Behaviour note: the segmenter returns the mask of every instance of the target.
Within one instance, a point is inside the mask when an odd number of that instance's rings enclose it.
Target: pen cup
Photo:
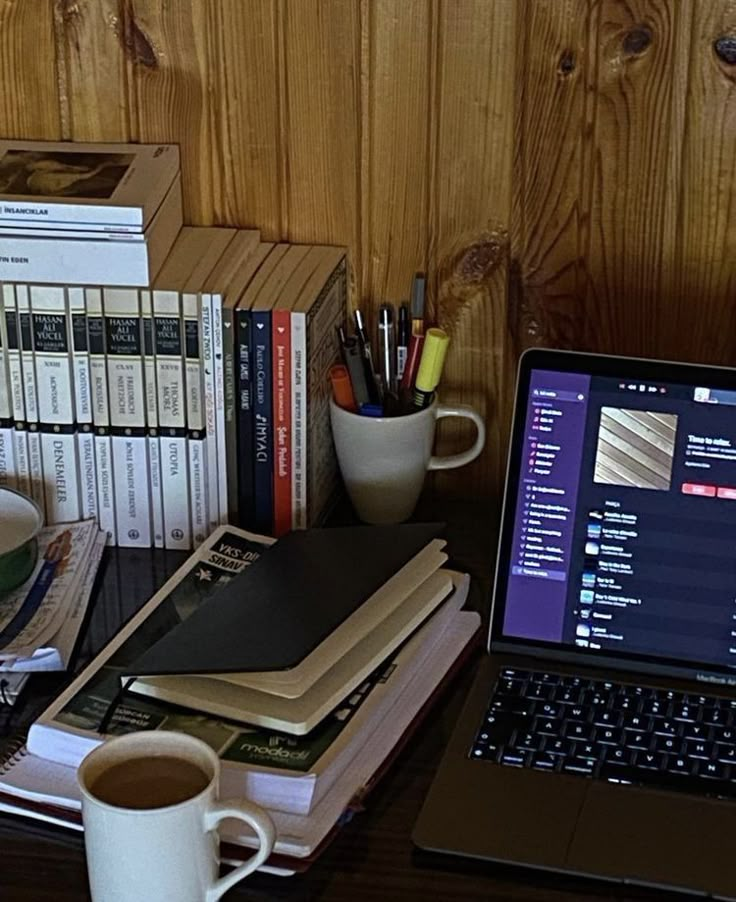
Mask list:
[[[485,443],[485,424],[476,410],[464,405],[446,406],[435,401],[427,408],[404,416],[390,417],[368,417],[346,411],[330,401],[331,425],[338,463],[349,497],[360,520],[372,524],[386,524],[402,522],[410,517],[416,507],[427,471],[460,467],[476,459],[482,451]],[[460,417],[469,419],[476,425],[477,437],[471,448],[461,453],[445,456],[432,456],[437,420],[445,417]]]

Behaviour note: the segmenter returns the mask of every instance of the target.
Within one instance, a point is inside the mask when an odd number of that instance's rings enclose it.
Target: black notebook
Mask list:
[[[148,676],[283,671],[296,667],[362,605],[389,582],[424,550],[430,558],[438,553],[431,543],[444,527],[440,523],[312,529],[291,532],[265,551],[256,562],[237,576],[200,609],[155,644],[130,666],[129,676]],[[437,569],[432,563],[426,572]]]

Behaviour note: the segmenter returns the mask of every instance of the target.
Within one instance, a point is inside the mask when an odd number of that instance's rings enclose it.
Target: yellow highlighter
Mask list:
[[[449,335],[441,328],[431,328],[426,331],[423,349],[417,373],[413,403],[414,409],[423,409],[429,406],[432,402],[435,390],[441,378],[443,366],[449,343]]]

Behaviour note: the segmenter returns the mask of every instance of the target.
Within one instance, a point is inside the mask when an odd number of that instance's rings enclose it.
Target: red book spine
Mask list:
[[[272,310],[273,410],[274,484],[274,534],[277,538],[289,531],[292,523],[291,460],[292,455],[291,440],[291,335],[290,312],[286,310]]]

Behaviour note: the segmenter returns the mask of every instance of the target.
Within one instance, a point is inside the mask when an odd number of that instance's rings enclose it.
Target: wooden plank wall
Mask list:
[[[491,492],[500,477],[515,358],[523,347],[539,344],[736,364],[736,305],[733,301],[736,251],[736,7],[731,0],[32,0],[6,0],[0,7],[0,133],[10,137],[178,142],[182,148],[187,222],[259,226],[266,237],[347,244],[352,252],[355,302],[373,311],[381,301],[405,298],[413,271],[428,271],[431,312],[453,335],[442,397],[474,404],[488,417],[489,446],[481,461],[436,480],[443,493],[472,496]],[[443,446],[454,446],[470,437],[444,430]]]

